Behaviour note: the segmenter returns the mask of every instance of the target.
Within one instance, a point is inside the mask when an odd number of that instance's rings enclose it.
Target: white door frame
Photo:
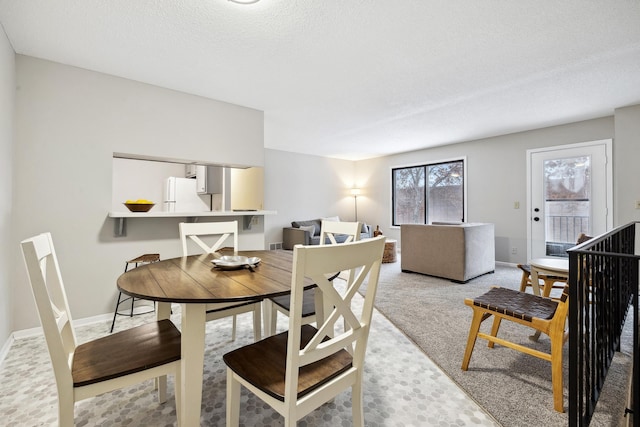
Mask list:
[[[538,153],[592,146],[601,145],[605,145],[606,167],[606,202],[607,206],[606,215],[606,229],[610,231],[613,227],[613,219],[614,215],[613,208],[613,186],[612,139],[599,140],[556,146],[552,146],[527,150],[526,155],[526,165],[527,197],[526,201],[527,215],[527,259],[530,260],[532,252],[532,208],[531,204],[532,190],[532,155]]]

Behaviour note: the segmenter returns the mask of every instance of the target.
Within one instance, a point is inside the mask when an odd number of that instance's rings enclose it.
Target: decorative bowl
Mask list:
[[[147,212],[156,204],[152,203],[124,203],[125,206],[132,212]]]
[[[246,266],[250,268],[250,269],[256,267],[258,263],[260,263],[261,259],[257,257],[235,256],[223,256],[210,261],[217,267],[223,269],[230,270],[241,269]]]

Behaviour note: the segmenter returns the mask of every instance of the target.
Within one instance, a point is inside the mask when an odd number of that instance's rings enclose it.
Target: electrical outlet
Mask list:
[[[637,199],[636,204],[635,208],[637,209],[640,209],[640,200],[638,200]]]
[[[511,254],[517,254],[517,249],[516,247],[512,247],[511,250]]]

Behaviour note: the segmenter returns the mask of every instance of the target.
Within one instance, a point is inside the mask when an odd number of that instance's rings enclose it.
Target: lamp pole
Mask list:
[[[355,218],[356,222],[358,220],[357,207],[357,198],[360,193],[360,189],[356,188],[352,188],[351,191],[351,193],[354,197],[355,216]]]
[[[357,207],[357,196],[358,195],[354,196],[354,200],[355,214],[355,218],[356,222],[358,220]]]

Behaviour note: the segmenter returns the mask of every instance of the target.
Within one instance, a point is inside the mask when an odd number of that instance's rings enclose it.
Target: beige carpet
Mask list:
[[[497,285],[514,289],[519,287],[521,272],[516,267],[498,265],[495,273],[479,277],[465,284],[460,284],[419,274],[401,272],[399,262],[391,264],[384,264],[375,306],[412,340],[461,387],[504,426],[563,426],[568,424],[567,415],[553,411],[550,363],[497,345],[490,350],[484,340],[478,340],[470,363],[469,370],[465,372],[460,368],[468,334],[472,311],[464,303],[464,298],[477,296],[487,291],[490,286]],[[591,425],[618,426],[624,410],[627,380],[630,370],[631,357],[624,353],[619,353],[613,363],[595,415]],[[499,335],[524,345],[533,345],[540,350],[549,351],[549,338],[543,335],[537,344],[528,339],[531,329],[503,321]],[[568,411],[566,380],[568,376],[567,364],[568,350],[565,344],[565,411]],[[629,349],[629,344],[625,343],[622,350]],[[632,339],[628,332],[626,340]]]

